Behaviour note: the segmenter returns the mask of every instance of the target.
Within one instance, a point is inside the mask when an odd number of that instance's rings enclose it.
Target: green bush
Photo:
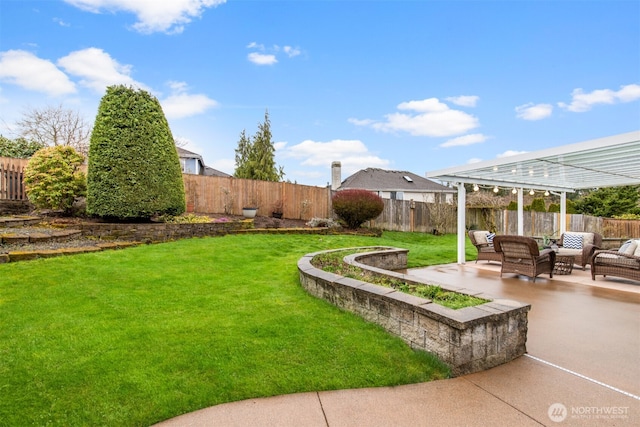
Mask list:
[[[512,211],[516,211],[518,208],[517,202],[511,200],[506,209]]]
[[[25,169],[24,176],[24,182],[29,200],[37,208],[59,210],[69,213],[76,198],[85,195],[86,182],[84,173],[79,170],[85,158],[69,146],[54,146],[38,150],[30,159]]]
[[[179,215],[185,211],[185,190],[178,155],[170,129],[158,100],[145,91],[121,86],[108,87],[99,107],[90,142],[88,175],[87,212],[93,215],[123,219],[148,219],[155,215]]]
[[[546,212],[546,205],[544,199],[539,198],[535,198],[532,202],[531,207],[531,211],[540,212]]]
[[[555,203],[552,203],[549,205],[548,212],[560,212],[560,205]]]
[[[332,198],[333,210],[340,220],[344,222],[347,228],[355,229],[365,222],[375,218],[381,214],[384,208],[384,202],[379,196],[370,191],[355,189],[338,191]]]
[[[21,158],[29,158],[37,151],[45,147],[43,144],[35,141],[29,141],[22,137],[12,140],[0,135],[0,156],[4,157]]]

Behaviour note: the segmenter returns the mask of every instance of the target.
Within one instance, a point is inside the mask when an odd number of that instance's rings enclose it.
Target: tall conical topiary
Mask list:
[[[109,87],[101,101],[94,125],[90,142],[87,181],[87,212],[93,215],[123,219],[142,219],[162,214],[179,215],[185,211],[185,192],[178,155],[170,129],[158,100],[145,91],[119,85]]]

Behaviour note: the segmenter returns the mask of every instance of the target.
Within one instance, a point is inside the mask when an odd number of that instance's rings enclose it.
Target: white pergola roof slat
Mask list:
[[[516,187],[554,190],[570,192],[584,188],[593,188],[640,184],[640,130],[629,133],[533,152],[456,167],[426,173],[427,178],[450,182],[473,183],[506,187]]]

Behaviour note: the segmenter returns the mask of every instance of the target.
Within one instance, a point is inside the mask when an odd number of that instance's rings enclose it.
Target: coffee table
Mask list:
[[[553,274],[563,275],[567,275],[571,274],[575,260],[573,256],[564,256],[556,255],[554,269]]]

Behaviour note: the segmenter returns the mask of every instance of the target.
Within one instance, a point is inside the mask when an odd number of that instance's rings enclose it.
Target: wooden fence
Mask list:
[[[285,218],[308,220],[312,218],[332,218],[331,198],[332,192],[327,188],[281,182],[256,181],[229,177],[219,177],[184,174],[187,211],[212,214],[241,215],[243,207],[251,206],[258,207],[258,215],[269,216],[276,201],[282,201],[283,214]],[[393,231],[405,231],[455,233],[457,228],[456,205],[385,199],[383,213],[377,218],[369,222],[370,226]],[[606,238],[621,238],[640,237],[640,220],[620,220],[572,214],[566,214],[567,230],[598,232]],[[517,211],[493,209],[467,208],[465,227],[494,230],[499,234],[517,234]],[[0,200],[27,200],[22,180],[24,169],[28,160],[0,157]],[[524,212],[524,234],[531,236],[557,235],[560,227],[560,213]]]
[[[26,195],[23,183],[23,178],[24,170],[29,159],[23,159],[0,157],[0,200],[26,200]]]
[[[573,231],[598,232],[606,238],[616,238],[622,239],[636,237],[640,237],[640,220],[627,220],[613,219],[577,214],[566,214],[566,230]],[[466,228],[472,228],[494,230],[499,234],[517,234],[518,223],[517,218],[517,211],[491,209],[469,208],[466,214]],[[559,235],[560,225],[560,213],[525,211],[523,217],[523,223],[524,235],[530,236]]]
[[[227,177],[220,177],[184,174],[184,178],[187,207],[187,212],[212,213],[216,214],[241,215],[243,207],[257,207],[259,216],[271,216],[274,204],[282,200],[283,217],[292,219],[331,218],[330,198],[330,188],[317,187],[281,182],[260,181]]]

